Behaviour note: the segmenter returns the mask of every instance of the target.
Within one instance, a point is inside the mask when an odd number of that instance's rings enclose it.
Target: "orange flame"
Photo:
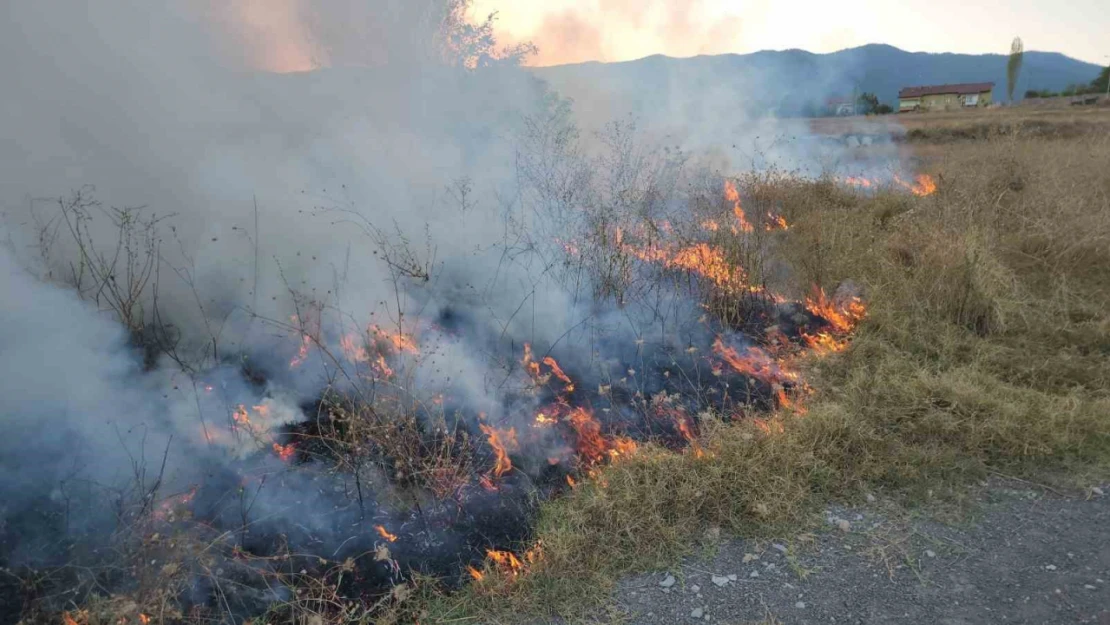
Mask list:
[[[296,453],[296,449],[294,445],[290,443],[291,444],[282,445],[277,443],[273,443],[273,450],[283,462],[290,462]]]
[[[765,226],[766,231],[783,230],[789,230],[790,226],[786,219],[782,216],[768,211],[767,216],[768,221]]]
[[[803,332],[801,336],[808,346],[816,355],[825,355],[842,351],[847,348],[848,344],[846,340],[837,338],[827,332],[820,332],[816,334],[809,334]]]
[[[389,542],[396,542],[398,536],[389,532],[381,525],[376,525],[375,529],[381,537]]]
[[[539,363],[534,360],[532,349],[530,343],[525,343],[523,347],[524,351],[523,357],[521,362],[530,376],[538,383],[540,383],[541,372]]]
[[[933,178],[926,174],[920,174],[915,177],[915,183],[910,183],[902,179],[896,175],[893,177],[895,182],[912,193],[917,196],[927,196],[932,194],[936,191],[937,186]]]
[[[548,427],[557,423],[557,417],[547,415],[543,412],[538,412],[535,418],[533,427]]]
[[[194,498],[198,490],[198,486],[193,486],[188,492],[178,495],[170,497],[160,503],[158,507],[154,512],[154,518],[160,520],[164,520],[179,507],[188,505]]]
[[[772,384],[795,383],[798,379],[798,373],[791,371],[787,371],[764,350],[754,346],[748,348],[745,354],[741,356],[734,348],[725,345],[721,337],[717,337],[713,345],[713,350],[738,373]]]
[[[297,355],[292,358],[289,364],[289,368],[297,368],[306,361],[309,351],[313,343],[313,339],[308,335],[306,334],[301,336],[301,343]]]
[[[601,425],[585,408],[577,407],[572,410],[568,417],[568,421],[577,434],[577,451],[580,456],[589,463],[597,462],[604,456],[608,449],[605,441],[601,434]]]
[[[361,363],[369,361],[370,357],[366,348],[361,342],[361,338],[356,334],[349,334],[342,337],[340,342],[342,350],[347,360],[353,363]]]
[[[566,481],[569,487],[573,488],[572,489],[577,487],[577,483],[575,479],[570,475],[568,474],[566,477]]]
[[[148,625],[150,621],[150,617],[143,613],[141,613],[138,615],[141,625]]]
[[[747,220],[742,208],[738,189],[732,180],[725,180],[725,196],[726,200],[732,203],[732,207],[733,213],[737,220],[739,230],[745,233],[750,233],[754,231],[754,227]]]
[[[547,365],[555,376],[566,384],[565,392],[572,393],[574,390],[574,385],[570,378],[565,374],[554,358],[548,356],[543,359],[543,364]]]
[[[466,569],[469,575],[476,581],[482,581],[485,576],[482,572],[472,566],[467,565]]]
[[[721,249],[706,243],[698,243],[672,252],[666,248],[655,246],[640,248],[626,246],[625,250],[641,261],[659,263],[669,269],[679,269],[694,273],[708,279],[719,288],[732,292],[746,291],[756,293],[764,291],[761,287],[749,285],[747,273],[741,268],[729,262]]]
[[[489,443],[495,454],[495,464],[489,475],[500,477],[512,469],[512,465],[508,454],[507,447],[515,448],[517,444],[515,427],[508,430],[499,430],[484,424],[478,424],[481,431],[487,435]]]
[[[235,424],[248,428],[252,425],[250,420],[248,411],[244,405],[239,404],[233,412],[232,417]]]
[[[398,352],[407,352],[411,354],[416,355],[420,353],[419,347],[413,337],[400,331],[396,332],[387,331],[372,323],[368,328],[369,335],[376,341],[383,342],[388,345]]]
[[[828,298],[823,289],[815,287],[814,292],[806,301],[806,307],[809,312],[826,320],[837,333],[849,333],[866,315],[866,307],[858,297],[852,297],[843,302],[835,302]]]
[[[849,176],[849,177],[844,178],[844,183],[857,186],[864,188],[870,188],[875,185],[871,180],[861,177],[853,177]]]

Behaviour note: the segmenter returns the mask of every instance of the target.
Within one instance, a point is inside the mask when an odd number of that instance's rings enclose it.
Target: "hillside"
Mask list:
[[[633,111],[644,112],[673,107],[692,98],[708,98],[733,108],[738,104],[750,113],[769,112],[790,115],[807,114],[833,96],[849,96],[853,91],[877,93],[881,101],[895,105],[899,88],[912,85],[994,81],[996,100],[1005,99],[1006,55],[988,55],[912,53],[887,45],[874,44],[827,54],[815,54],[799,50],[765,51],[742,55],[703,56],[681,59],[657,56],[621,63],[590,63],[533,69],[563,94],[588,103],[612,103],[626,100]],[[1030,51],[1025,54],[1024,67],[1015,93],[1019,94],[1030,88],[1059,90],[1073,83],[1087,83],[1097,76],[1100,67],[1056,53]]]

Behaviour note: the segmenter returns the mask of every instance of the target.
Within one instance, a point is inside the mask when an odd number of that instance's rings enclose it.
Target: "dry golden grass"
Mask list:
[[[809,121],[812,131],[819,134],[836,135],[857,132],[874,132],[878,129],[905,130],[908,140],[916,142],[986,139],[989,135],[1016,130],[1023,133],[1050,137],[1055,135],[1073,139],[1085,134],[1110,131],[1110,106],[1098,106],[1053,108],[1017,107],[929,112],[866,117],[839,117],[819,118]]]
[[[774,181],[792,228],[779,249],[791,263],[798,286],[816,283],[829,287],[848,279],[862,286],[871,312],[849,351],[811,364],[810,380],[818,392],[805,415],[779,414],[768,424],[707,425],[702,434],[703,457],[650,448],[610,467],[566,498],[545,504],[537,531],[545,556],[528,574],[516,578],[492,575],[462,592],[445,597],[426,585],[411,608],[422,623],[513,622],[556,615],[572,618],[605,599],[617,575],[668,563],[716,530],[757,536],[796,528],[820,501],[857,496],[865,487],[900,494],[911,502],[939,493],[958,492],[960,484],[996,472],[1018,475],[1047,470],[1103,474],[1110,461],[1110,210],[1110,134],[1096,133],[1068,141],[1031,139],[1013,132],[940,152],[929,167],[939,180],[939,192],[922,199],[894,192],[860,196],[826,182]]]

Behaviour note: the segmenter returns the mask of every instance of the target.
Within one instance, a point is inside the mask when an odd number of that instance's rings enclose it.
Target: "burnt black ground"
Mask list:
[[[955,525],[928,518],[928,508],[910,512],[876,497],[858,508],[828,508],[822,529],[781,541],[727,541],[671,569],[624,580],[615,595],[615,622],[639,625],[694,623],[780,623],[784,625],[896,623],[962,625],[997,623],[1059,624],[1068,623],[1110,624],[1110,498],[1091,490],[1066,496],[1017,482],[993,482],[975,491],[971,512]],[[667,590],[660,585],[670,573],[676,580]]]

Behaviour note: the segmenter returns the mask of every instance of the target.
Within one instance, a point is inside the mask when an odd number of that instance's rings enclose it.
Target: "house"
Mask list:
[[[856,105],[854,101],[848,99],[837,97],[833,97],[826,100],[825,108],[828,114],[839,116],[851,116],[856,114]]]
[[[986,107],[991,105],[994,82],[984,82],[930,86],[905,87],[899,91],[899,112],[926,110],[946,110],[970,107]]]

